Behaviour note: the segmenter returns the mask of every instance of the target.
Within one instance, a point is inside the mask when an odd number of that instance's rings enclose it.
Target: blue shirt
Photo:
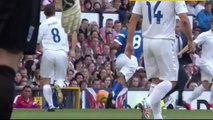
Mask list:
[[[210,29],[211,27],[211,20],[213,17],[212,13],[208,13],[206,10],[202,10],[198,13],[197,18],[197,19],[199,23],[199,25],[202,31],[206,31]]]
[[[142,32],[140,31],[135,31],[133,39],[133,45],[135,50],[134,54],[135,52],[135,55],[137,58],[139,60],[142,54],[143,50],[143,43]],[[127,40],[128,30],[124,30],[120,32],[117,36],[115,40],[115,42],[117,42],[120,46],[121,44],[121,47],[118,51],[116,55],[117,57],[120,53],[121,54],[125,52],[125,48],[127,43]]]

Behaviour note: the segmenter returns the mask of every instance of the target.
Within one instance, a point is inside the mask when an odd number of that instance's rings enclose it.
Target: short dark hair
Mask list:
[[[32,89],[30,85],[26,85],[21,89],[24,90],[27,88],[28,88]]]
[[[105,21],[113,21],[113,19],[111,18],[109,18]]]
[[[111,32],[107,32],[106,35],[107,36],[111,34],[113,35],[113,33]]]
[[[84,76],[81,72],[77,72],[75,75],[74,79],[77,79],[77,75],[78,77],[79,75],[83,77],[84,80]]]
[[[81,24],[82,23],[86,21],[90,21],[88,19],[84,18],[81,20]]]
[[[53,4],[49,4],[45,6],[44,9],[44,14],[47,16],[54,16],[55,14],[55,5]]]
[[[207,6],[212,4],[212,2],[211,1],[207,1],[205,4],[205,7],[207,7]]]

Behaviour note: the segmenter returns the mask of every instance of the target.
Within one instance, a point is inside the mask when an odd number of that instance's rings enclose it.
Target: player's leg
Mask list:
[[[153,113],[156,118],[154,119],[162,119],[162,116],[159,116],[162,114],[158,113],[161,111],[154,111],[159,109],[157,105],[161,100],[172,88],[172,82],[170,81],[177,81],[178,69],[178,61],[172,43],[173,45],[173,41],[167,40],[151,40],[150,42],[150,46],[151,50],[154,55],[154,59],[155,59],[157,64],[157,68],[159,71],[159,79],[163,81],[157,85],[156,86],[153,91],[147,99],[147,103],[152,107]],[[161,46],[160,45],[160,44],[164,44],[164,48]],[[166,46],[166,50],[165,48]]]
[[[130,60],[125,54],[122,54],[118,56],[116,62],[117,70],[119,70],[119,72],[117,72],[117,77],[113,85],[112,90],[112,103],[116,103],[115,102],[118,92],[119,91],[124,87],[128,87],[127,84],[128,80],[132,77],[136,70],[138,66],[138,62],[136,57],[132,55]]]
[[[50,84],[51,80],[52,75],[53,77],[54,71],[54,59],[53,55],[55,54],[52,54],[48,51],[44,51],[43,55],[41,59],[40,76],[41,74],[41,82],[43,89],[43,95],[48,104],[49,108],[48,107],[48,111],[54,111],[54,106],[52,96],[53,95],[52,88]]]
[[[146,109],[151,107],[153,110],[153,105],[151,103],[150,105],[150,100],[154,99],[149,97],[152,96],[153,96],[153,92],[157,85],[157,83],[159,83],[160,82],[158,78],[159,74],[159,71],[157,67],[157,62],[155,58],[154,60],[154,55],[152,51],[151,52],[150,43],[150,39],[148,39],[144,38],[144,42],[143,46],[144,50],[144,58],[145,68],[147,76],[147,79],[152,79],[152,87],[150,90],[149,96],[146,100],[142,102],[141,107],[139,106],[141,109],[142,114],[142,118],[149,118],[149,111],[150,110]],[[153,113],[155,113],[157,112],[153,111]],[[153,79],[154,77],[155,79],[154,81]],[[157,103],[158,102],[154,103],[157,104]],[[155,109],[156,110],[155,108],[154,111]]]
[[[184,106],[183,97],[183,92],[187,82],[189,79],[189,78],[183,66],[181,65],[179,66],[178,79],[177,83],[178,89],[178,98],[177,105]]]
[[[190,103],[197,98],[204,92],[202,91],[208,90],[210,88],[210,84],[212,79],[212,77],[207,74],[203,71],[201,69],[201,76],[202,84],[196,88],[194,90],[192,93],[192,94],[186,101],[186,105],[188,110],[191,110],[191,106]]]
[[[177,85],[176,83],[175,87],[173,87],[171,91],[168,92],[164,98],[168,97],[168,96],[177,90],[178,90],[178,98],[177,105],[183,106],[183,99],[182,94],[184,90],[186,84],[188,80],[188,76],[185,70],[181,64],[179,64],[178,78]]]
[[[32,1],[26,0],[19,1],[15,0],[1,0],[0,3],[0,9],[1,13],[0,18],[0,68],[0,82],[1,80],[0,89],[0,99],[1,97],[0,104],[1,102],[0,109],[0,119],[10,119],[10,115],[11,117],[14,95],[14,84],[15,72],[18,68],[18,64],[26,47],[27,37],[29,29],[30,23],[30,17],[34,17],[34,20],[37,20],[37,17],[32,15],[32,13],[38,14],[36,10],[35,11],[31,5],[32,5]],[[38,4],[34,4],[34,6],[40,8],[36,5],[40,5],[39,1],[38,0]],[[36,29],[35,25],[34,27],[34,31]],[[39,8],[39,13],[40,13],[40,9]],[[33,12],[31,11],[34,10]]]
[[[209,105],[212,109],[213,107],[213,85],[211,83],[210,94],[210,98]]]
[[[54,72],[55,70],[54,78],[56,81],[55,80],[55,85],[57,93],[58,101],[60,105],[63,101],[63,95],[61,89],[62,88],[65,86],[65,83],[64,83],[66,76],[68,65],[68,56],[66,52],[62,51],[57,51],[57,56],[55,56],[55,65]]]
[[[1,97],[0,103],[1,101],[0,110],[0,119],[9,119],[11,115],[12,111],[13,101],[15,94],[14,82],[15,74],[15,70],[17,70],[18,66],[18,61],[20,61],[22,53],[13,51],[13,50],[8,51],[4,49],[0,49],[0,82],[1,80],[0,89],[0,99]]]

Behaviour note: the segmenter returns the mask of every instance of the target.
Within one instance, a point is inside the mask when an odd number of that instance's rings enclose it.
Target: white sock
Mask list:
[[[149,94],[150,95],[154,89],[156,85],[157,84],[151,83],[149,91],[148,95]]]
[[[153,90],[149,97],[146,100],[146,102],[153,110],[154,119],[158,119],[162,117],[161,112],[161,100],[172,88],[172,83],[169,81],[163,81],[157,85],[156,86]]]
[[[210,95],[210,102],[208,103],[213,104],[213,85],[211,86]]]
[[[159,102],[172,88],[172,83],[169,81],[163,81],[157,85],[156,86],[153,90],[149,97],[147,98],[147,102],[149,106],[153,106]]]
[[[153,106],[152,107],[152,108],[154,119],[163,119],[162,115],[161,102],[162,101],[158,102],[156,102],[158,103]]]
[[[192,94],[187,100],[187,101],[185,102],[190,103],[194,100],[200,96],[205,89],[203,86],[204,85],[201,85],[196,88],[194,90]]]
[[[64,80],[60,79],[59,79],[55,81],[55,84],[59,86],[61,88],[63,88],[65,85]]]
[[[50,85],[47,84],[43,86],[43,94],[46,101],[47,101],[50,108],[54,108],[52,97],[52,93],[53,95],[52,90],[52,89]]]

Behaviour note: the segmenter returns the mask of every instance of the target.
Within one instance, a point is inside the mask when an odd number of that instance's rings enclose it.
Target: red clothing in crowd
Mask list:
[[[27,99],[22,96],[23,95],[20,95],[16,96],[16,97],[14,101],[13,107],[16,108],[40,108],[40,106],[35,103],[33,97],[31,97]]]

